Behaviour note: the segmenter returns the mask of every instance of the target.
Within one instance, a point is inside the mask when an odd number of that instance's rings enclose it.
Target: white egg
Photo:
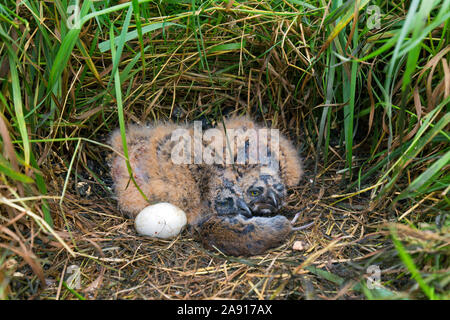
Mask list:
[[[186,224],[187,220],[185,212],[177,207],[169,203],[164,202],[151,205],[145,208],[136,216],[135,225],[137,232],[142,235],[165,239],[173,237],[179,234],[182,229]]]

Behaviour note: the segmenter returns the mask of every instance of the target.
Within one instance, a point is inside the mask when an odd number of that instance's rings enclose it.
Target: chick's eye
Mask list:
[[[231,198],[227,198],[223,200],[220,200],[216,201],[217,206],[222,207],[226,207],[230,206],[231,207],[233,203],[233,200]]]
[[[247,192],[252,196],[255,197],[260,195],[262,192],[261,190],[257,189],[251,189]]]

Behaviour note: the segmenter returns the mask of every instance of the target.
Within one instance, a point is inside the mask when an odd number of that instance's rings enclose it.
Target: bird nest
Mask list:
[[[281,246],[268,251],[262,255],[244,258],[227,256],[217,250],[206,250],[195,240],[187,229],[174,239],[164,240],[139,236],[134,229],[134,220],[120,211],[111,189],[112,183],[107,169],[102,163],[89,159],[85,165],[75,166],[75,178],[66,180],[67,164],[56,156],[51,169],[45,172],[55,195],[60,189],[65,189],[64,200],[49,199],[49,204],[54,215],[54,227],[61,241],[50,235],[40,235],[37,240],[45,276],[45,288],[37,285],[39,276],[32,273],[30,266],[26,264],[13,266],[16,277],[10,286],[24,298],[48,298],[66,299],[77,298],[100,299],[243,299],[362,298],[362,291],[358,287],[358,282],[365,281],[367,269],[373,259],[388,251],[393,246],[386,242],[386,229],[381,227],[386,215],[370,209],[367,192],[342,200],[346,182],[336,169],[324,168],[314,182],[314,163],[307,154],[305,161],[305,174],[299,186],[290,189],[285,214],[291,219],[298,211],[302,212],[296,226],[313,222],[312,227],[292,233]],[[29,281],[35,281],[34,291],[29,289]],[[99,147],[98,153],[105,157],[105,151]]]

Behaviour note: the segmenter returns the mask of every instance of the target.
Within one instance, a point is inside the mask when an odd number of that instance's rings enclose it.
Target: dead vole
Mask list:
[[[295,228],[293,226],[298,217],[298,213],[291,222],[285,216],[279,215],[272,217],[257,217],[247,218],[241,215],[231,216],[224,216],[212,215],[199,222],[195,229],[198,239],[206,247],[210,249],[215,247],[227,255],[238,256],[248,256],[261,254],[267,250],[281,245],[293,231],[304,229],[311,226],[311,223],[307,225]]]

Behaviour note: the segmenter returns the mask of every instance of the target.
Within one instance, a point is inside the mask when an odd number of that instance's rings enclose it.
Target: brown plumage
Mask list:
[[[125,159],[119,156],[113,158],[111,164],[111,174],[114,181],[114,187],[120,208],[134,216],[151,203],[167,201],[183,209],[187,214],[188,222],[193,221],[199,214],[201,203],[200,190],[191,172],[185,165],[175,166],[170,162],[170,138],[172,131],[179,127],[171,123],[167,123],[148,127],[132,125],[127,128],[127,145],[129,158],[135,181],[142,191],[148,197],[149,203],[143,197],[130,179]],[[110,138],[110,144],[116,150],[123,153],[123,147],[120,133],[117,129]]]
[[[124,157],[116,155],[111,160],[111,171],[115,190],[120,208],[134,216],[149,204],[159,202],[170,202],[186,212],[188,222],[200,237],[200,241],[208,248],[215,246],[227,254],[236,255],[254,255],[281,244],[292,230],[291,225],[285,217],[279,216],[268,218],[250,216],[276,214],[283,204],[287,188],[297,184],[302,174],[302,170],[300,160],[290,142],[280,135],[279,154],[279,167],[275,170],[270,166],[258,164],[244,164],[174,164],[171,155],[177,142],[171,139],[173,132],[178,129],[184,129],[192,139],[195,132],[192,126],[174,124],[167,122],[143,126],[131,125],[126,129],[128,154],[135,181],[150,202],[147,202],[130,179]],[[233,118],[225,121],[225,129],[234,129],[263,128],[248,118]],[[123,154],[122,142],[120,133],[117,129],[112,135],[109,142],[114,149]],[[268,145],[269,155],[278,156],[278,150],[271,150]],[[225,132],[223,126],[218,125],[218,131]],[[237,157],[239,149],[232,156]],[[260,192],[257,196],[253,190]],[[203,141],[203,148],[207,146]]]
[[[174,164],[171,159],[172,151],[178,141],[171,141],[172,133],[177,129],[185,129],[192,138],[193,128],[186,126],[181,126],[170,123],[160,123],[149,126],[130,125],[126,130],[127,138],[127,146],[130,164],[136,183],[148,199],[148,203],[131,180],[128,171],[125,159],[119,155],[114,156],[111,162],[111,173],[114,183],[114,187],[120,208],[134,216],[151,203],[164,202],[169,202],[186,212],[188,224],[194,224],[202,216],[212,211],[220,215],[240,213],[247,216],[251,213],[239,196],[241,192],[238,190],[237,175],[229,168],[221,168],[215,165],[195,164]],[[116,130],[112,135],[109,141],[110,145],[116,150],[123,154],[123,148],[120,131]]]

